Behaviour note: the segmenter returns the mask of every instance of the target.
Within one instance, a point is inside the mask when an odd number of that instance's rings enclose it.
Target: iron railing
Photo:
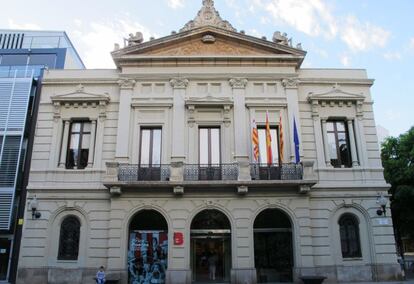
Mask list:
[[[270,165],[266,164],[250,164],[250,168],[252,180],[299,180],[303,179],[303,168],[302,164],[287,163],[285,164],[274,164]]]
[[[184,181],[198,181],[221,180],[238,180],[238,164],[213,164],[209,165],[205,164],[185,164],[184,167]]]
[[[119,164],[118,180],[121,181],[131,182],[138,181],[168,181],[170,177],[170,165],[139,165],[123,164]]]

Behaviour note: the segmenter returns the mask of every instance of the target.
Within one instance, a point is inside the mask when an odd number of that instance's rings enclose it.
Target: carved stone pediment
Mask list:
[[[78,85],[76,89],[72,92],[69,93],[56,95],[51,97],[52,102],[55,103],[64,104],[68,104],[79,103],[77,104],[90,103],[105,104],[109,102],[110,100],[109,94],[106,93],[102,94],[97,94],[86,92],[83,85]]]
[[[311,102],[315,101],[324,102],[334,101],[355,102],[359,101],[361,102],[365,100],[365,96],[363,94],[359,94],[347,92],[342,90],[339,85],[334,85],[331,90],[327,92],[319,93],[309,93],[308,100]]]

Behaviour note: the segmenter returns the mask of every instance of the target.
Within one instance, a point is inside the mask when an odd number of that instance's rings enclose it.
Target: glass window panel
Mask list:
[[[70,149],[78,149],[79,145],[80,135],[78,134],[72,134],[70,140]]]
[[[27,65],[27,60],[28,56],[27,55],[15,54],[9,54],[7,55],[3,55],[1,63],[1,65]]]
[[[272,129],[270,130],[271,136],[271,141],[272,151],[273,163],[276,164],[278,163],[278,155],[279,157],[278,148],[278,143],[279,139],[278,138],[277,131],[276,129]]]
[[[337,123],[336,121],[337,130],[340,131],[345,131],[345,123],[340,121],[338,121]]]
[[[56,54],[37,54],[35,55],[30,55],[29,62],[30,65],[44,65],[51,69],[54,69],[56,65]]]
[[[211,129],[211,164],[220,164],[220,129],[216,128],[212,128],[214,129]]]
[[[260,159],[260,163],[267,163],[267,157],[266,138],[266,133],[265,129],[261,128],[262,129],[258,129],[259,139],[259,147]]]
[[[59,37],[53,36],[49,37],[33,37],[32,41],[31,48],[57,48],[59,45]]]
[[[202,164],[208,164],[209,161],[208,156],[208,129],[204,128],[200,128],[202,129],[199,129],[199,151],[200,159],[199,163]]]
[[[332,159],[337,159],[337,149],[336,145],[335,134],[333,133],[328,133],[327,135],[328,141],[329,153],[329,157]]]
[[[345,145],[347,144],[346,141],[347,143],[346,138],[346,134],[344,133],[338,133],[338,143],[340,147],[345,144]]]
[[[89,122],[85,122],[87,123],[83,123],[83,133],[88,132],[90,133],[91,131],[91,123]]]
[[[152,165],[160,165],[161,163],[161,129],[154,129],[153,132],[153,140],[152,159]]]
[[[79,159],[80,158],[79,162],[78,169],[82,169],[86,167],[88,163],[88,156],[89,150],[87,149],[83,149],[81,150],[80,151],[80,155]]]
[[[73,123],[72,126],[72,133],[75,132],[80,132],[81,127],[81,123]]]
[[[141,131],[141,139],[140,164],[143,165],[148,165],[150,162],[150,130],[146,129],[142,130]]]
[[[82,137],[82,142],[81,149],[89,149],[90,145],[90,143],[91,135],[89,134],[84,134]]]
[[[334,123],[332,122],[328,122],[326,123],[327,131],[334,131]]]

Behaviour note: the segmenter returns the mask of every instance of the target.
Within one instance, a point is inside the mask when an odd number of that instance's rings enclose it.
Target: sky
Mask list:
[[[248,34],[259,37],[266,36],[270,41],[275,30],[285,32],[292,38],[295,45],[300,42],[308,53],[302,67],[307,68],[360,68],[367,69],[369,78],[376,79],[372,91],[376,123],[388,130],[393,137],[407,131],[414,123],[414,86],[413,82],[414,54],[414,0],[221,0],[215,0],[215,5],[223,19],[227,20],[238,30],[243,30]],[[20,29],[65,30],[88,68],[115,68],[109,53],[113,50],[115,41],[123,46],[124,39],[131,33],[141,30],[146,40],[152,36],[157,38],[168,35],[173,31],[177,31],[196,15],[201,6],[202,0],[75,0],[69,1],[57,0],[0,0],[0,28]]]

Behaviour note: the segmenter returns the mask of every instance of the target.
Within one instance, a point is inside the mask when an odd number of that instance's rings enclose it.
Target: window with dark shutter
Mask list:
[[[80,228],[80,223],[78,219],[74,216],[69,216],[64,219],[61,225],[60,232],[59,244],[58,259],[61,260],[77,260],[79,252]]]
[[[66,163],[66,169],[84,169],[88,164],[89,150],[90,146],[91,132],[91,121],[75,121],[71,123],[69,139],[67,156]]]
[[[339,220],[340,237],[342,254],[343,258],[358,258],[362,257],[361,251],[359,231],[359,225],[358,221],[354,215],[350,214],[344,214]]]

